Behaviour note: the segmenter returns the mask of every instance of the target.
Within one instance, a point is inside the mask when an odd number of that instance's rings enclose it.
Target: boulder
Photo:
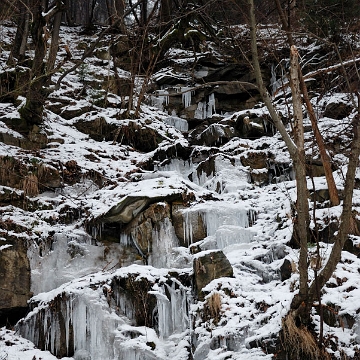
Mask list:
[[[331,103],[326,106],[323,116],[326,117],[338,120],[344,119],[345,117],[349,116],[353,109],[351,105],[342,102],[339,102],[335,103]]]
[[[280,268],[280,277],[281,281],[284,281],[290,278],[292,274],[292,264],[290,260],[287,259],[286,258]]]
[[[216,123],[212,124],[194,138],[193,142],[194,144],[210,146],[214,146],[223,144],[229,141],[235,134],[234,128],[230,126],[222,124]]]
[[[146,208],[151,201],[151,198],[144,196],[125,196],[118,204],[114,206],[101,218],[101,222],[108,223],[118,223],[127,224],[137,216],[140,212]]]
[[[180,245],[186,247],[205,238],[207,234],[203,219],[198,212],[183,212],[187,208],[181,203],[176,202],[172,204],[172,220],[176,235],[180,241]]]
[[[132,241],[136,243],[136,246],[142,254],[143,254],[147,257],[152,251],[153,231],[159,229],[159,224],[166,219],[170,219],[170,207],[168,203],[163,202],[159,203],[151,204],[146,210],[141,213],[134,219],[129,223],[124,232],[131,236]]]
[[[194,280],[194,284],[195,292],[199,300],[204,300],[204,295],[203,288],[211,282],[212,280],[223,277],[233,277],[233,270],[231,265],[229,261],[225,255],[222,251],[211,251],[204,254],[200,253],[195,257],[193,264]]]
[[[271,122],[269,122],[268,118],[264,117],[260,117],[256,114],[252,114],[248,112],[245,114],[243,114],[238,117],[235,124],[235,129],[239,132],[239,137],[246,138],[255,139],[259,138],[263,136],[273,136],[275,132],[275,129]],[[259,99],[254,99],[257,101]]]

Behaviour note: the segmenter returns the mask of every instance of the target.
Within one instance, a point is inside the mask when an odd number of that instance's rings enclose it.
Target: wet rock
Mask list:
[[[61,186],[61,177],[57,169],[51,166],[38,162],[36,158],[32,159],[27,163],[22,162],[19,160],[9,156],[0,157],[0,185],[22,190],[25,192],[25,195],[31,194],[32,195],[36,195],[40,192],[52,188],[57,188]]]
[[[255,258],[258,260],[265,263],[265,264],[269,264],[276,260],[283,259],[287,254],[286,248],[284,244],[277,245],[275,244],[270,246],[270,248],[265,254]]]
[[[266,153],[262,151],[247,151],[245,154],[240,157],[241,162],[243,166],[247,166],[251,168],[252,169],[262,169],[267,168],[267,161],[268,157]]]
[[[114,138],[117,128],[116,124],[109,124],[103,117],[99,117],[91,121],[81,120],[77,121],[74,125],[78,130],[89,135],[93,139],[97,141],[103,141],[103,140],[107,141],[114,140]]]
[[[27,249],[23,238],[8,237],[5,243],[3,241],[1,246],[6,246],[0,252],[0,286],[1,290],[0,295],[0,326],[8,325],[8,323],[13,324],[22,317],[28,308],[27,301],[31,298],[30,285],[30,264],[27,255]]]
[[[309,161],[311,162],[307,162],[306,168],[306,172],[307,176],[318,177],[326,176],[325,175],[325,173],[323,165],[321,161]]]
[[[204,161],[203,161],[198,165],[196,169],[197,177],[200,179],[202,175],[203,174],[205,174],[207,176],[205,177],[214,176],[216,172],[215,162],[216,158],[216,154],[215,156],[211,156]]]
[[[321,203],[325,202],[330,200],[329,191],[328,189],[318,189],[316,190],[310,194],[311,200],[314,201]]]
[[[318,234],[319,241],[326,243],[334,243],[335,238],[334,235],[337,231],[338,231],[339,227],[338,221],[331,221],[331,222],[327,224],[324,228],[319,231]]]
[[[273,136],[275,132],[275,128],[269,121],[266,117],[259,117],[255,114],[247,113],[248,114],[243,114],[238,117],[236,121],[235,128],[239,133],[239,136],[243,138],[257,139],[263,136]]]
[[[156,150],[153,156],[153,160],[159,161],[161,162],[165,161],[169,161],[170,159],[179,158],[184,160],[189,160],[190,156],[192,152],[192,148],[189,146],[185,146],[183,143],[177,142],[176,143],[168,146],[169,147],[164,148],[160,148]]]
[[[136,247],[137,247],[141,254],[147,258],[152,252],[152,248],[154,231],[159,231],[160,227],[160,223],[166,219],[170,219],[170,208],[169,204],[163,202],[150,205],[146,210],[141,213],[134,219],[130,222],[124,231],[124,233],[131,236],[132,241],[136,243]]]
[[[349,329],[351,329],[354,325],[356,321],[353,316],[349,315],[350,314],[344,313],[340,314],[341,310],[340,306],[329,303],[325,304],[327,305],[322,305],[323,319],[326,324],[332,327],[339,327]],[[316,306],[316,309],[319,314],[319,306]]]
[[[124,223],[124,224],[128,223],[136,217],[140,212],[146,208],[151,201],[150,197],[136,196],[126,196],[115,206],[102,217],[100,221],[107,223]]]
[[[290,278],[292,274],[292,264],[290,260],[287,259],[286,258],[280,268],[280,277],[281,281],[284,281]]]
[[[62,108],[60,114],[64,119],[69,120],[80,116],[91,111],[91,106],[89,103],[83,104],[73,103],[75,104],[70,104]]]
[[[360,244],[357,244],[352,238],[348,238],[345,242],[343,249],[344,250],[350,252],[350,253],[356,255],[354,256],[360,257]]]
[[[259,186],[267,184],[269,181],[269,177],[268,170],[264,168],[265,169],[255,169],[251,171],[250,170],[250,174],[251,182]]]
[[[64,164],[62,174],[63,172],[63,179],[65,183],[72,185],[80,181],[81,180],[82,172],[80,167],[75,160],[69,160]]]
[[[176,202],[172,204],[172,220],[176,235],[180,241],[180,245],[186,247],[193,243],[198,242],[206,237],[206,231],[204,223],[202,218],[200,214],[196,212],[186,212],[186,207],[181,203],[176,203]]]
[[[235,132],[234,128],[226,124],[215,123],[208,125],[204,124],[200,127],[190,133],[191,141],[192,144],[199,145],[214,146],[224,144],[230,140],[231,138],[235,136]]]
[[[331,103],[326,106],[323,116],[326,117],[338,120],[344,119],[345,117],[349,116],[353,109],[351,105],[342,102],[339,102],[335,103]]]
[[[200,253],[194,260],[193,266],[194,276],[194,285],[195,291],[199,300],[203,300],[204,298],[203,288],[213,280],[218,278],[225,277],[233,277],[233,270],[231,265],[229,261],[225,255],[222,251],[211,251],[213,252],[208,252],[203,255]]]

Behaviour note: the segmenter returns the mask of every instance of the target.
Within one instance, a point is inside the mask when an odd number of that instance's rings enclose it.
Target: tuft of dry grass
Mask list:
[[[38,177],[34,174],[30,174],[25,177],[24,176],[22,187],[25,196],[32,197],[36,196],[39,194],[39,190]]]
[[[216,325],[219,322],[221,313],[222,302],[220,293],[216,292],[214,292],[211,296],[207,298],[206,304],[208,309],[208,313],[213,320]]]
[[[300,327],[296,326],[293,316],[289,313],[282,321],[282,338],[283,346],[290,356],[290,359],[297,359],[320,360],[326,360],[330,359],[329,354],[320,349],[316,340],[310,331],[306,327],[302,326]]]

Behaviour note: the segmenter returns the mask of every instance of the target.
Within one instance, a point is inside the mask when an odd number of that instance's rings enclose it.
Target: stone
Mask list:
[[[338,120],[344,119],[345,117],[349,116],[352,111],[353,107],[348,104],[342,103],[343,102],[340,102],[336,103],[331,103],[326,106],[323,116],[326,117]]]
[[[205,238],[206,236],[206,229],[202,218],[200,214],[196,212],[189,212],[185,214],[183,212],[187,207],[180,203],[176,202],[172,204],[172,220],[176,235],[180,241],[180,245],[186,247]],[[187,229],[183,229],[186,224]]]
[[[30,264],[27,255],[27,249],[23,238],[8,237],[5,244],[2,241],[2,246],[9,246],[0,250],[0,286],[1,290],[0,295],[0,326],[3,326],[16,323],[19,319],[25,315],[28,309],[27,301],[31,298],[30,285]]]
[[[195,258],[193,263],[194,279],[194,284],[195,292],[199,300],[203,300],[205,295],[202,289],[212,281],[212,280],[223,277],[233,277],[233,269],[229,261],[225,255],[222,251],[213,251],[211,252],[207,252],[202,255],[201,253]]]
[[[150,198],[141,196],[125,196],[118,204],[113,207],[101,218],[102,222],[109,223],[120,223],[127,224],[137,216],[150,202]]]
[[[76,129],[88,135],[96,141],[110,141],[114,140],[114,138],[117,128],[116,124],[110,124],[106,121],[104,117],[99,117],[91,121],[81,120],[77,121],[74,125]]]
[[[217,123],[212,124],[194,138],[193,143],[199,145],[214,146],[224,144],[228,142],[231,138],[235,136],[234,128],[230,127],[230,126]]]
[[[245,153],[247,154],[241,156],[240,159],[243,166],[247,166],[251,168],[252,169],[266,169],[267,167],[267,163],[268,157],[266,153],[262,151],[249,151]]]
[[[167,218],[170,219],[170,208],[169,204],[164,202],[152,204],[144,211],[138,215],[135,219],[131,221],[127,227],[124,232],[131,235],[132,240],[136,242],[137,246],[140,250],[145,256],[152,252],[153,230],[158,228],[160,222]]]
[[[262,117],[258,117],[258,115],[247,112],[246,114],[243,114],[238,117],[235,124],[235,128],[239,133],[240,138],[246,138],[255,139],[259,138],[263,136],[271,136],[275,133],[275,129],[273,125],[269,122],[267,118]]]
[[[280,277],[281,281],[284,281],[290,278],[292,274],[292,264],[290,260],[287,259],[286,258],[280,268]]]

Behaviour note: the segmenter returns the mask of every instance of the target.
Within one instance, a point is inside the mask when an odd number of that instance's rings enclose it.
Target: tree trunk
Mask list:
[[[293,109],[293,124],[295,143],[297,147],[297,152],[293,160],[295,171],[297,195],[296,207],[297,217],[295,223],[295,230],[300,245],[299,268],[300,281],[299,282],[299,299],[306,304],[308,300],[308,252],[307,247],[309,230],[309,212],[305,157],[304,142],[304,133],[303,122],[302,103],[299,80],[299,72],[298,51],[293,44],[290,51],[290,83],[292,95]],[[301,322],[308,323],[307,317]]]
[[[343,209],[340,218],[340,224],[338,234],[336,237],[335,242],[328,260],[323,269],[318,276],[318,287],[321,289],[326,283],[328,281],[335,270],[337,265],[341,259],[341,252],[348,237],[351,219],[352,219],[352,203],[355,180],[356,169],[359,163],[360,149],[360,106],[359,106],[357,115],[353,121],[353,130],[354,136],[351,145],[351,151],[349,157],[348,169],[347,170],[344,188],[344,192]],[[314,281],[310,286],[309,295],[314,300],[316,296],[316,284]],[[360,105],[360,97],[357,93],[359,103]]]
[[[31,31],[33,41],[35,48],[35,52],[31,74],[31,82],[27,93],[25,105],[19,110],[21,116],[26,122],[30,126],[34,124],[38,125],[42,123],[43,108],[46,100],[46,92],[44,88],[46,81],[44,61],[46,54],[46,38],[43,30],[46,24],[43,16],[42,15],[42,6],[38,1],[32,0],[32,4],[31,8],[33,16],[33,21]]]
[[[51,36],[51,43],[48,58],[46,69],[48,76],[49,74],[49,79],[47,80],[50,80],[50,74],[54,68],[59,45],[59,34],[62,16],[62,1],[58,0],[56,5],[57,11],[54,16],[52,33]]]
[[[19,15],[17,21],[17,29],[12,49],[9,58],[8,62],[13,65],[20,62],[24,59],[29,29],[29,16],[30,18],[29,9],[29,5],[28,0],[21,1],[19,0],[17,5],[18,7]]]
[[[167,28],[167,24],[171,21],[171,4],[170,0],[161,0],[160,11],[160,29],[163,30]]]

